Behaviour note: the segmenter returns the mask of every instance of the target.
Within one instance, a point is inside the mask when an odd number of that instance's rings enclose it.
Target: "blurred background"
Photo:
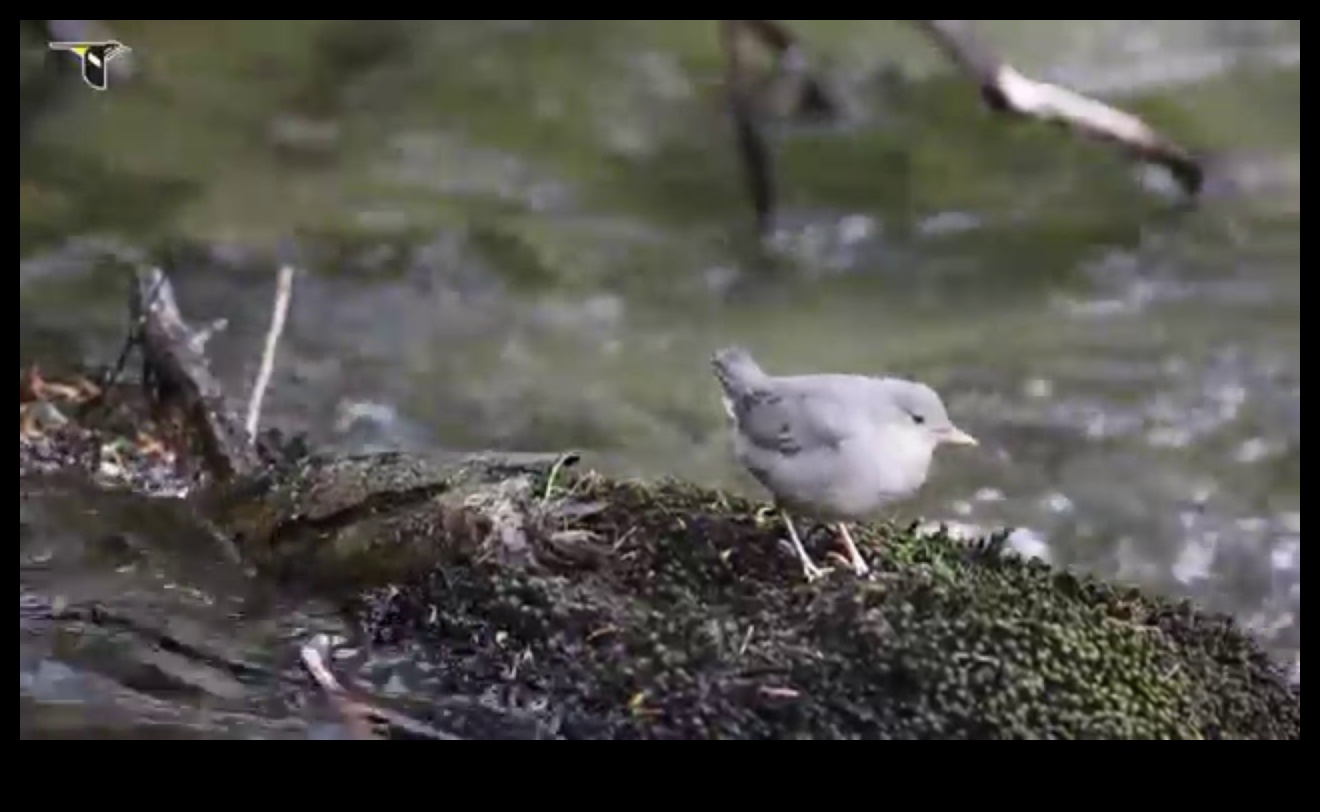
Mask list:
[[[106,93],[82,84],[73,55],[48,52],[41,21],[20,21],[20,361],[112,363],[126,330],[126,266],[152,260],[172,273],[185,314],[199,321],[226,317],[229,329],[209,345],[219,377],[241,398],[254,378],[281,256],[302,266],[263,419],[337,448],[581,448],[589,465],[620,475],[668,476],[760,494],[732,460],[708,357],[720,344],[742,342],[773,372],[852,371],[919,376],[943,392],[953,418],[983,440],[981,449],[941,453],[926,491],[894,514],[976,533],[1008,525],[1021,552],[1194,599],[1239,618],[1300,668],[1300,21],[977,21],[982,37],[1025,74],[1069,85],[1137,113],[1181,142],[1231,157],[1232,190],[1181,206],[1160,174],[1051,128],[996,118],[941,54],[899,21],[789,21],[846,112],[832,123],[772,125],[782,207],[772,234],[757,240],[723,94],[717,21],[111,21],[83,21],[133,49]]]

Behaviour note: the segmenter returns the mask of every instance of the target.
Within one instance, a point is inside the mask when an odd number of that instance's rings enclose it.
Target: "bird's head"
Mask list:
[[[882,417],[896,428],[902,427],[909,433],[921,439],[931,450],[940,445],[956,445],[977,446],[979,441],[952,423],[941,397],[930,387],[925,384],[898,379],[889,379],[883,382],[884,403],[881,407]]]

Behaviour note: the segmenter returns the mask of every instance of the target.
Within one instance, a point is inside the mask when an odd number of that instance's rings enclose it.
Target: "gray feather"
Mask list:
[[[749,353],[740,348],[732,347],[717,352],[712,359],[715,374],[724,389],[726,410],[743,435],[752,445],[787,456],[799,454],[806,448],[836,448],[846,436],[837,420],[843,407],[830,390],[802,386],[792,378],[773,378],[765,374]]]

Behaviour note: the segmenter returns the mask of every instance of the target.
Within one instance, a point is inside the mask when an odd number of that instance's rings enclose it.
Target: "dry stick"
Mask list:
[[[911,20],[913,24],[929,38],[971,78],[980,86],[983,98],[992,109],[1044,121],[1061,123],[1079,134],[1115,143],[1131,156],[1163,166],[1171,172],[1189,195],[1196,195],[1204,181],[1204,170],[1199,160],[1191,152],[1159,133],[1135,116],[1063,87],[1028,78],[997,57],[976,39],[970,29],[953,20]]]
[[[255,441],[263,401],[273,370],[275,352],[282,335],[290,302],[295,268],[287,265],[280,268],[277,289],[270,327],[266,335],[260,368],[255,382],[247,410],[246,427],[250,443]]]

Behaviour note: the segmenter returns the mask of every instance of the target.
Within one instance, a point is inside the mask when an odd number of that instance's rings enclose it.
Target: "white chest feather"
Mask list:
[[[735,450],[738,457],[756,478],[781,501],[824,518],[861,519],[914,494],[926,480],[933,450],[920,432],[901,428],[882,429],[868,426],[855,432],[836,446],[807,448],[796,454],[780,454],[748,443],[735,432]]]

